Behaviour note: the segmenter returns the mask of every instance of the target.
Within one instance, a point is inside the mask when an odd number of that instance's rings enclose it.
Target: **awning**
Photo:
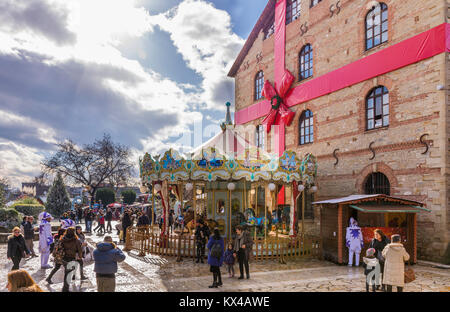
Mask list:
[[[408,205],[393,205],[373,204],[360,204],[356,205],[349,205],[349,207],[353,208],[360,211],[367,213],[396,213],[400,212],[409,213],[418,213],[424,211],[430,212],[431,210],[424,208],[424,207]]]
[[[381,206],[385,205],[392,206],[397,206],[401,207],[408,206],[416,207],[420,206],[424,206],[424,204],[420,202],[413,200],[381,194],[373,194],[369,195],[357,194],[344,197],[325,200],[323,201],[318,201],[311,203],[314,205],[340,205],[338,204],[346,205],[350,205],[363,206],[367,205],[371,206],[376,205]]]

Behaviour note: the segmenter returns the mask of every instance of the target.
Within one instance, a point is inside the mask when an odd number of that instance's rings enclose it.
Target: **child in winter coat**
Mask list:
[[[366,277],[366,292],[369,292],[369,285],[372,285],[372,291],[375,292],[375,286],[380,286],[381,282],[381,273],[379,260],[375,257],[375,249],[373,248],[369,248],[366,252],[366,257],[363,257],[363,260],[364,274]]]
[[[229,278],[234,277],[234,266],[235,260],[234,255],[233,244],[231,243],[229,243],[224,255],[224,261],[227,266],[227,271],[229,274]]]

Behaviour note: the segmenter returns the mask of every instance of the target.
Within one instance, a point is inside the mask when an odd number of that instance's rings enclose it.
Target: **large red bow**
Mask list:
[[[278,93],[268,80],[265,81],[263,89],[262,94],[267,100],[271,102],[272,107],[269,113],[262,122],[262,124],[267,125],[267,133],[269,133],[272,125],[276,125],[289,126],[291,123],[295,114],[286,106],[285,102],[288,97],[290,93],[289,91],[291,86],[295,79],[293,75],[292,75],[286,68],[280,85],[276,85],[278,90]]]

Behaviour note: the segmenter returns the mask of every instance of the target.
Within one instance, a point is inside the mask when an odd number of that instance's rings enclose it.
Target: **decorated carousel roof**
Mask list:
[[[227,121],[221,125],[223,131],[192,151],[186,157],[171,148],[162,155],[151,156],[147,152],[143,158],[139,159],[141,180],[143,184],[164,180],[171,182],[186,181],[195,181],[240,180],[244,179],[249,182],[264,181],[276,181],[284,183],[290,183],[294,181],[301,181],[306,184],[313,185],[317,170],[317,164],[316,159],[311,153],[300,159],[294,151],[285,151],[281,157],[268,153],[262,149],[250,143],[236,131],[229,116],[229,106],[227,102]]]

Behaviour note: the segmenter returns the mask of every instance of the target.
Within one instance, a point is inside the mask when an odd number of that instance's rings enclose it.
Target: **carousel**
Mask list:
[[[231,121],[229,110],[229,103],[227,103],[227,121],[221,125],[222,131],[188,155],[183,155],[171,149],[160,155],[151,155],[147,153],[139,162],[140,168],[141,190],[152,194],[152,207],[161,207],[160,215],[155,216],[157,220],[162,220],[161,234],[169,232],[169,216],[184,219],[184,228],[191,229],[195,226],[197,220],[202,219],[211,227],[218,227],[227,240],[234,238],[236,225],[248,226],[257,236],[266,238],[273,233],[271,229],[276,228],[276,224],[281,222],[279,217],[277,200],[281,192],[286,195],[291,208],[288,218],[288,231],[290,236],[296,236],[298,232],[296,211],[297,201],[302,192],[316,192],[315,180],[317,169],[316,158],[310,153],[301,158],[295,152],[287,150],[280,156],[271,154],[250,143],[243,134],[239,133]]]

